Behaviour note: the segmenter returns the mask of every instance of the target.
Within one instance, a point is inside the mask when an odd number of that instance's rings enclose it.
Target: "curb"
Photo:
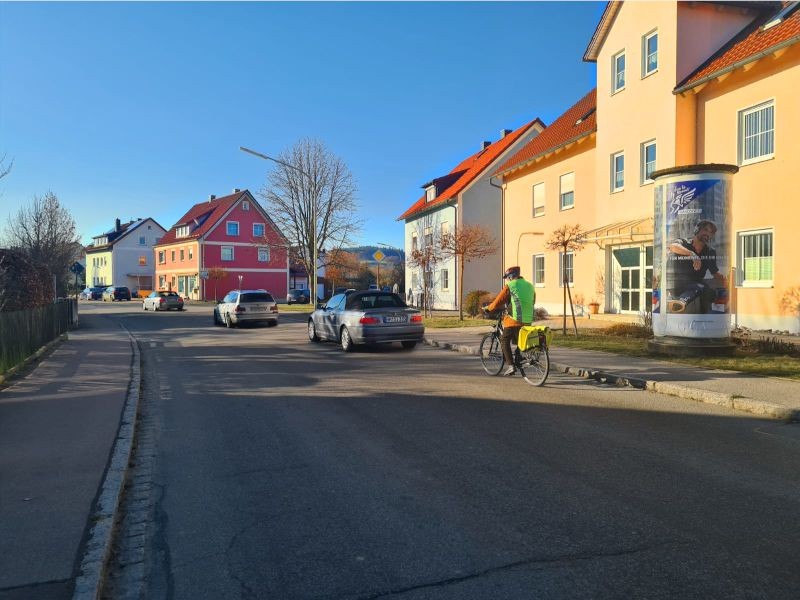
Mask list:
[[[771,403],[720,392],[715,392],[683,385],[629,377],[607,372],[552,362],[551,369],[564,373],[610,385],[621,387],[631,387],[645,391],[663,394],[704,403],[719,405],[733,410],[746,412],[769,418],[790,422],[800,421],[800,409],[789,408]],[[439,342],[425,337],[424,343],[431,346],[477,356],[479,347],[458,344]]]
[[[127,333],[133,351],[130,382],[120,424],[109,463],[93,513],[89,516],[89,522],[93,524],[89,533],[86,550],[80,565],[79,575],[76,579],[73,600],[96,600],[100,598],[113,542],[115,521],[127,475],[135,437],[135,427],[139,408],[141,377],[141,361],[140,352],[136,340],[124,326],[119,325]]]
[[[7,383],[23,369],[28,366],[33,362],[37,360],[56,346],[62,342],[68,340],[68,333],[63,333],[40,348],[27,358],[21,363],[7,370],[4,374],[0,375],[0,385],[3,385]]]

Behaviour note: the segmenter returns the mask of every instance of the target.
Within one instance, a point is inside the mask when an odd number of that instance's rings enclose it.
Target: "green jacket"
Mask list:
[[[535,290],[533,285],[521,277],[507,282],[510,294],[510,298],[509,302],[513,319],[524,324],[529,324],[533,322],[535,297]]]

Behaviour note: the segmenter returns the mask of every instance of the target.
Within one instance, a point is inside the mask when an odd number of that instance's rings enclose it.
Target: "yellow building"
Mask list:
[[[787,257],[778,263],[777,255],[794,256],[800,241],[794,232],[800,219],[792,201],[792,166],[798,164],[800,125],[800,16],[797,3],[678,2],[609,2],[583,58],[597,63],[596,130],[583,146],[554,147],[552,154],[531,162],[525,148],[498,170],[505,185],[504,247],[506,264],[518,250],[525,277],[537,280],[537,303],[558,314],[561,304],[559,255],[544,248],[544,240],[560,224],[580,224],[587,233],[587,245],[567,261],[575,292],[588,301],[603,290],[602,310],[634,314],[651,309],[654,184],[649,176],[654,170],[699,163],[729,163],[741,168],[733,178],[733,231],[736,254],[733,258],[731,311],[732,325],[800,332],[798,313],[781,311],[782,302],[800,282]],[[559,204],[562,191],[556,178],[574,172],[574,207],[567,212]],[[544,215],[536,215],[537,183],[544,183]],[[540,254],[545,265],[544,284],[539,283],[534,264]],[[518,236],[527,230],[544,232],[545,236]],[[549,275],[555,269],[552,285]]]

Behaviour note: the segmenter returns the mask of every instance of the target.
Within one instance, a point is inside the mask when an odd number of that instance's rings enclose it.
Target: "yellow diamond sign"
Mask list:
[[[377,250],[373,255],[374,259],[379,262],[383,260],[384,257],[385,259],[385,255],[381,250]]]

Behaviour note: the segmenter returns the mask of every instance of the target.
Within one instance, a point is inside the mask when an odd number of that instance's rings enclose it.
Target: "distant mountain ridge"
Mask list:
[[[389,248],[381,246],[374,246],[367,245],[349,248],[344,248],[343,251],[356,255],[361,263],[376,264],[377,262],[374,257],[375,252],[379,250],[385,255],[382,261],[384,265],[389,263],[394,264],[404,263],[405,259],[405,252],[401,249]]]

